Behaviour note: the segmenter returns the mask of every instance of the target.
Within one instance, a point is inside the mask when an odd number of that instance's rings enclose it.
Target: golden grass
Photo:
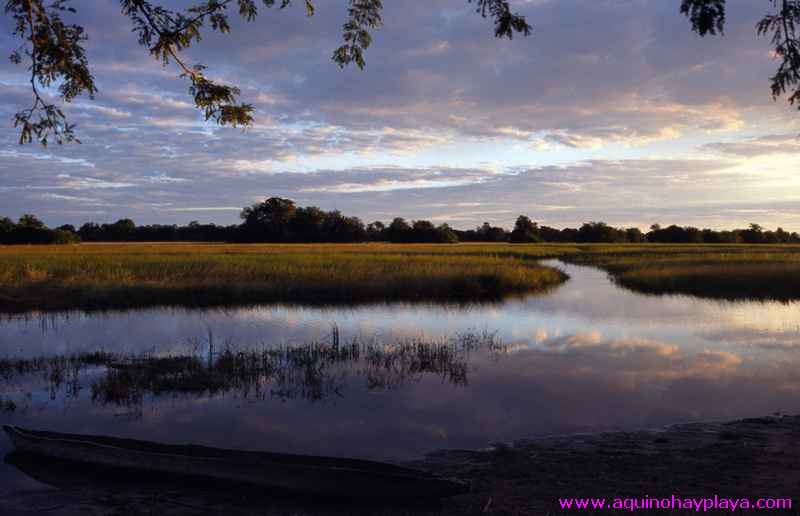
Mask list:
[[[786,301],[800,298],[800,246],[784,245],[654,245],[640,246],[597,246],[582,253],[565,257],[567,261],[597,266],[609,272],[618,284],[640,292],[658,294],[688,294],[701,297],[737,300],[745,299],[778,300]]]
[[[0,247],[0,311],[15,311],[37,309],[48,310],[77,308],[88,309],[122,308],[165,305],[200,306],[247,304],[267,302],[346,303],[404,300],[473,301],[496,300],[508,295],[547,289],[563,282],[566,276],[554,269],[540,266],[530,258],[546,255],[537,249],[497,248],[489,246],[393,245],[236,245],[214,244],[139,244],[103,245],[82,244],[67,246],[18,246]]]
[[[154,306],[222,306],[276,302],[323,304],[393,301],[442,301],[465,302],[495,301],[507,296],[547,290],[567,279],[557,270],[539,265],[536,261],[545,257],[599,267],[609,272],[620,285],[645,293],[683,293],[707,297],[737,299],[800,299],[800,245],[661,245],[546,244],[518,245],[502,244],[414,245],[370,244],[136,244],[91,244],[48,246],[0,246],[0,311],[128,308]]]

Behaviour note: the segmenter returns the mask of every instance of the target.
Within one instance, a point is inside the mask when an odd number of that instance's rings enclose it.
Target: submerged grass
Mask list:
[[[413,339],[388,342],[353,340],[341,343],[336,329],[330,342],[313,342],[302,346],[236,350],[227,346],[217,353],[210,341],[208,354],[154,355],[149,354],[83,353],[74,355],[0,360],[0,381],[12,384],[29,375],[40,376],[54,400],[62,389],[66,398],[79,398],[88,368],[97,368],[101,374],[91,374],[91,401],[97,405],[130,408],[129,414],[139,415],[146,399],[180,396],[191,397],[224,395],[232,392],[239,398],[253,401],[271,399],[321,402],[329,398],[344,396],[348,383],[359,378],[369,391],[384,391],[398,388],[410,381],[418,381],[427,376],[454,385],[466,385],[468,381],[467,359],[470,353],[479,351],[500,355],[507,349],[494,332],[467,333],[437,340]],[[16,410],[15,401],[0,396],[0,412]]]
[[[559,270],[537,264],[537,259],[556,258],[569,262],[599,267],[609,272],[618,284],[637,291],[656,294],[679,293],[725,299],[800,299],[800,245],[660,245],[549,244],[529,245],[491,244],[427,245],[357,244],[259,245],[201,244],[83,244],[62,246],[0,246],[0,312],[121,309],[158,306],[231,306],[275,302],[311,304],[349,304],[391,301],[482,302],[500,300],[508,296],[545,291],[567,280]]]

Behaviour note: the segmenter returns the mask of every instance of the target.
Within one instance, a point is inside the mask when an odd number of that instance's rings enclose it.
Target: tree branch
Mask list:
[[[69,4],[70,0],[52,0],[46,9],[42,0],[7,0],[6,13],[14,18],[16,25],[14,33],[24,42],[11,56],[12,62],[20,64],[24,53],[30,60],[33,105],[15,115],[15,127],[20,127],[20,144],[29,143],[35,139],[45,146],[50,138],[58,142],[79,141],[60,109],[45,99],[38,86],[48,87],[54,82],[60,82],[59,90],[62,101],[68,102],[84,92],[92,99],[96,90],[82,44],[85,38],[82,26],[64,24],[59,16],[62,11],[76,12]],[[253,105],[238,102],[239,88],[215,82],[207,78],[202,64],[189,65],[181,56],[181,52],[201,39],[201,30],[207,22],[213,30],[223,33],[230,32],[227,10],[234,0],[206,0],[181,12],[167,9],[150,0],[120,0],[122,13],[130,19],[142,45],[165,66],[174,61],[181,70],[180,78],[189,78],[191,85],[189,90],[207,120],[214,120],[218,125],[249,126],[253,121]],[[348,0],[348,16],[343,27],[344,44],[333,53],[332,60],[342,67],[354,62],[360,69],[365,66],[364,53],[373,41],[371,33],[382,25],[382,0]],[[467,0],[476,4],[478,13],[494,19],[496,36],[512,38],[515,33],[530,34],[532,29],[522,16],[511,12],[508,0]],[[257,17],[258,11],[255,0],[235,0],[239,7],[239,15],[250,22]],[[268,8],[278,5],[280,9],[290,6],[292,0],[261,0],[261,4]],[[309,17],[314,14],[314,0],[303,0]]]

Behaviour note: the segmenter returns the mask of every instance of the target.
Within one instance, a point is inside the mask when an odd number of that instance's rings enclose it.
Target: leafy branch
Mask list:
[[[800,20],[800,2],[793,0],[771,0],[774,5],[779,8],[778,13],[768,15],[757,24],[758,35],[772,34],[771,42],[774,47],[774,54],[781,61],[777,71],[771,78],[771,88],[774,99],[786,93],[791,92],[788,98],[789,104],[796,105],[800,108],[800,40],[798,39],[797,24]]]
[[[382,5],[382,0],[349,0],[348,17],[343,26],[343,36],[345,43],[334,52],[332,58],[334,62],[343,67],[353,62],[361,69],[366,65],[363,55],[364,51],[372,44],[370,29],[378,29],[382,23],[381,13]]]
[[[726,19],[726,0],[682,0],[680,11],[689,18],[692,24],[692,29],[703,37],[707,34],[715,35],[724,33],[724,27]]]
[[[508,0],[468,0],[470,3],[477,3],[477,11],[483,18],[490,17],[494,19],[495,27],[495,35],[497,38],[506,37],[509,39],[513,38],[514,32],[521,33],[526,36],[531,34],[532,28],[523,16],[511,12],[510,6]]]
[[[774,99],[787,94],[789,103],[800,108],[800,36],[797,31],[800,23],[800,0],[768,0],[775,11],[768,14],[757,23],[756,29],[759,36],[771,35],[771,42],[775,57],[781,61],[776,72],[770,79],[772,95]],[[694,31],[701,35],[723,33],[725,21],[725,0],[682,0],[681,12],[690,18]]]
[[[28,59],[33,102],[31,106],[15,114],[14,125],[20,128],[20,144],[31,143],[34,139],[46,147],[51,138],[59,144],[70,141],[80,142],[74,134],[74,125],[69,123],[60,108],[48,100],[40,88],[48,88],[55,83],[60,82],[57,89],[62,100],[67,103],[83,93],[87,93],[91,99],[97,91],[93,77],[89,71],[83,43],[86,39],[82,26],[65,24],[60,16],[64,12],[76,12],[68,4],[68,0],[56,0],[46,7],[41,0],[8,0],[5,10],[15,21],[14,34],[23,39],[23,44],[12,52],[10,58],[13,63],[20,64],[25,55]]]
[[[184,13],[169,10],[145,0],[121,0],[122,12],[133,22],[134,30],[139,36],[139,44],[148,47],[151,54],[166,66],[173,60],[182,70],[180,77],[189,79],[191,83],[189,90],[194,99],[196,107],[204,113],[205,120],[213,119],[218,125],[249,126],[253,121],[253,108],[251,104],[236,102],[241,90],[235,86],[218,83],[206,77],[204,73],[205,66],[200,64],[189,65],[180,57],[180,53],[201,39],[201,29],[206,18],[212,29],[221,33],[231,32],[226,10],[232,0],[208,0],[204,3],[190,8]],[[240,15],[249,20],[253,20],[257,13],[257,9],[253,0],[239,0]],[[283,7],[289,4],[288,0],[283,0]]]
[[[46,6],[44,0],[7,0],[6,13],[15,19],[15,35],[22,39],[22,46],[11,54],[11,61],[19,65],[25,56],[30,63],[33,105],[15,115],[15,126],[20,128],[20,144],[30,143],[35,139],[46,146],[49,140],[79,142],[74,133],[74,125],[69,123],[59,107],[48,101],[39,88],[47,88],[58,82],[61,101],[70,102],[77,96],[86,93],[91,99],[97,91],[89,69],[83,44],[87,40],[82,26],[65,24],[60,17],[62,12],[77,13],[68,0],[53,0]],[[239,102],[240,88],[217,82],[206,75],[204,65],[187,63],[181,53],[201,40],[204,27],[223,34],[231,31],[229,9],[236,7],[239,16],[247,21],[256,20],[260,7],[285,9],[292,4],[292,0],[205,0],[182,10],[169,9],[150,0],[120,0],[122,14],[129,18],[140,44],[165,66],[175,64],[181,70],[180,77],[190,81],[189,91],[206,121],[213,120],[216,124],[246,127],[252,125],[254,108],[251,104]],[[382,27],[382,0],[348,0],[348,15],[343,27],[343,44],[332,54],[332,60],[341,67],[354,63],[362,70],[365,65],[364,53],[372,43],[372,32]],[[529,35],[532,29],[523,16],[512,13],[508,0],[467,0],[476,5],[478,13],[494,20],[496,36],[512,38],[515,32]],[[312,16],[315,10],[313,0],[303,0],[307,15]]]

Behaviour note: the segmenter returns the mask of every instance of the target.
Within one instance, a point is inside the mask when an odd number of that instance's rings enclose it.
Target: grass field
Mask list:
[[[233,245],[153,244],[83,245],[69,246],[18,246],[0,247],[0,311],[127,308],[164,305],[197,306],[243,305],[270,302],[289,302],[319,304],[414,300],[464,302],[498,300],[509,295],[540,291],[559,285],[567,278],[558,270],[540,266],[526,254],[506,251],[502,254],[487,249],[455,246],[325,245]]]
[[[495,301],[511,295],[546,291],[568,279],[562,272],[537,264],[538,258],[558,258],[572,263],[596,266],[608,271],[620,285],[645,293],[684,293],[707,297],[735,299],[800,299],[800,246],[692,245],[520,245],[496,244],[422,245],[362,244],[349,245],[105,244],[85,244],[54,246],[0,246],[0,312],[37,310],[106,309],[157,306],[225,306],[275,302],[326,304],[392,301],[441,301],[464,302]]]
[[[752,299],[786,301],[800,299],[800,246],[784,245],[653,245],[636,246],[628,245],[606,246],[593,246],[562,257],[568,262],[596,266],[607,271],[618,284],[639,292],[655,294],[686,294],[709,298],[736,300]]]

